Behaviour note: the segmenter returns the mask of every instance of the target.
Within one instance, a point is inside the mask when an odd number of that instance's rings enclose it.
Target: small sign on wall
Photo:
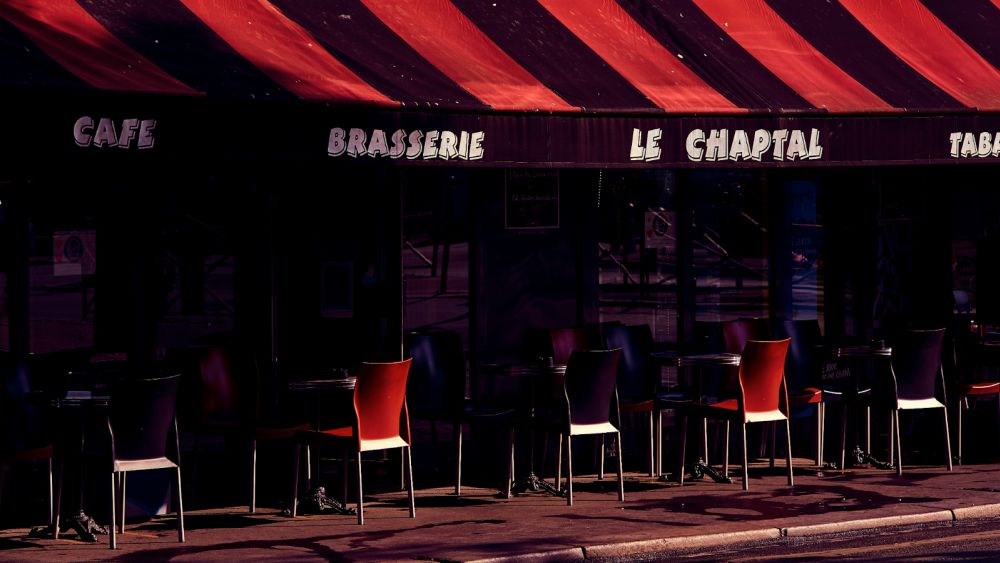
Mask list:
[[[53,276],[70,276],[91,275],[96,273],[96,231],[56,231],[53,235]]]
[[[505,228],[517,230],[534,230],[559,228],[560,216],[559,173],[555,170],[508,170],[506,175],[505,190]]]

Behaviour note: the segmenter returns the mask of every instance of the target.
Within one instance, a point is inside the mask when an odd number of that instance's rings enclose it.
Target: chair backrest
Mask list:
[[[790,339],[771,341],[749,340],[743,350],[739,370],[739,380],[746,423],[760,419],[754,415],[762,415],[779,411],[787,416],[787,390],[784,384],[784,367]],[[764,418],[764,420],[773,420],[773,418]]]
[[[820,354],[818,349],[823,343],[823,338],[818,319],[809,320],[786,320],[776,324],[774,328],[774,338],[778,339],[791,338],[785,365],[785,376],[787,384],[791,389],[801,389],[816,384],[817,371],[820,367]]]
[[[653,338],[649,325],[640,325],[618,325],[605,327],[604,332],[606,349],[621,349],[618,363],[617,388],[620,400],[629,401],[652,399],[658,382],[648,358],[653,351]]]
[[[180,378],[179,374],[166,377],[146,379],[124,379],[114,382],[111,389],[109,423],[112,433],[112,454],[115,459],[128,460],[166,457],[168,452],[177,453],[168,449],[169,432],[174,429],[178,387]]]
[[[896,394],[898,399],[921,400],[936,398],[941,366],[945,329],[935,329],[931,330],[908,330],[897,333],[892,341],[891,367],[896,380]]]
[[[354,404],[358,427],[359,449],[364,449],[364,443],[399,438],[409,443],[409,425],[406,400],[407,379],[412,359],[407,359],[400,362],[376,363],[363,362],[359,373],[354,393]]]
[[[406,395],[408,407],[416,418],[432,418],[443,417],[456,412],[464,403],[466,384],[466,366],[463,346],[459,334],[453,331],[440,331],[429,333],[410,333],[405,336],[406,343],[412,362],[408,378]]]
[[[200,415],[203,421],[224,422],[244,422],[256,419],[259,411],[257,390],[259,375],[255,363],[251,361],[239,362],[237,354],[229,346],[211,346],[198,355],[201,394],[200,407]]]
[[[749,340],[755,340],[764,341],[770,339],[770,331],[767,319],[755,318],[746,318],[727,321],[722,321],[722,327],[724,346],[724,352],[740,354]]]
[[[549,334],[551,343],[553,363],[558,364],[567,364],[571,354],[575,350],[585,350],[592,349],[595,343],[593,342],[592,331],[585,328],[554,328],[549,330]]]
[[[574,350],[569,358],[565,378],[565,392],[568,408],[570,425],[594,424],[611,422],[612,402],[616,398],[615,387],[620,350]]]
[[[0,356],[0,368],[3,380],[0,389],[0,452],[30,449],[47,444],[47,429],[43,428],[44,420],[42,410],[37,400],[32,399],[32,383],[27,361],[14,361],[9,354],[5,353]]]

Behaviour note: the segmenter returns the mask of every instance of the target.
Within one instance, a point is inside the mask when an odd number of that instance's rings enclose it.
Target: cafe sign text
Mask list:
[[[95,118],[88,116],[82,116],[74,122],[73,132],[74,140],[78,146],[103,148],[108,147],[116,147],[127,149],[134,147],[140,150],[153,148],[155,141],[153,133],[156,126],[156,120],[129,118],[118,121],[105,117]]]
[[[770,161],[819,160],[824,155],[820,139],[820,131],[814,128],[808,131],[796,129],[779,129],[775,130],[759,129],[752,131],[740,129],[692,129],[685,139],[685,149],[688,160],[693,162],[736,161]],[[639,130],[633,129],[630,160],[650,162],[661,159],[662,153],[660,145],[662,129]]]
[[[381,157],[429,160],[434,159],[450,160],[454,159],[469,160],[481,160],[484,156],[483,144],[485,135],[483,131],[469,131],[431,130],[427,131],[398,129],[390,134],[381,129],[372,129],[370,136],[365,129],[335,127],[330,130],[327,152],[332,158],[347,155],[353,157]]]

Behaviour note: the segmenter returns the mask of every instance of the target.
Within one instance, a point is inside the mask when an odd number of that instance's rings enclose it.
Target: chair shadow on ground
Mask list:
[[[628,513],[660,511],[668,515],[687,515],[709,517],[725,522],[745,522],[750,518],[764,520],[787,519],[805,515],[825,514],[835,512],[869,511],[894,505],[938,502],[943,499],[931,497],[905,497],[885,495],[872,491],[857,491],[847,487],[798,485],[782,497],[815,495],[822,498],[812,502],[802,503],[791,503],[772,493],[761,495],[750,493],[735,496],[727,494],[699,494],[675,495],[661,499],[626,500],[622,507],[624,514],[620,516],[597,515],[580,512],[554,515],[548,517],[576,520],[605,520],[655,522],[661,525],[672,527],[698,525],[675,518],[628,517]]]

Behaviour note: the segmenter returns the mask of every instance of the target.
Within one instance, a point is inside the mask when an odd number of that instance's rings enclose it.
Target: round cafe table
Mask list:
[[[703,379],[707,368],[718,367],[736,367],[740,365],[741,358],[740,354],[728,353],[699,353],[691,354],[672,351],[666,352],[657,352],[650,355],[651,360],[662,366],[681,368],[693,368],[695,375],[693,383],[695,400],[700,401],[704,400]],[[708,464],[708,456],[707,420],[702,419],[702,431],[701,435],[702,449],[700,456],[691,466],[690,472],[693,478],[699,478],[703,475],[707,475],[716,482],[729,484],[733,482],[731,478],[719,472]]]
[[[871,362],[877,360],[887,361],[892,356],[892,349],[879,340],[867,345],[859,345],[835,347],[830,350],[830,358],[847,360],[852,363],[865,362]],[[850,456],[842,455],[839,469],[844,469],[849,459],[853,465],[867,464],[880,469],[894,469],[893,463],[879,460],[874,457],[871,452],[871,432],[870,409],[866,408],[864,420],[865,436],[864,449],[855,430],[855,445]],[[862,379],[856,365],[851,365],[849,369],[851,376],[849,385],[850,393],[857,397],[866,392],[862,383]],[[842,454],[845,450],[846,424],[847,419],[846,414],[842,420],[842,442],[841,446]]]

